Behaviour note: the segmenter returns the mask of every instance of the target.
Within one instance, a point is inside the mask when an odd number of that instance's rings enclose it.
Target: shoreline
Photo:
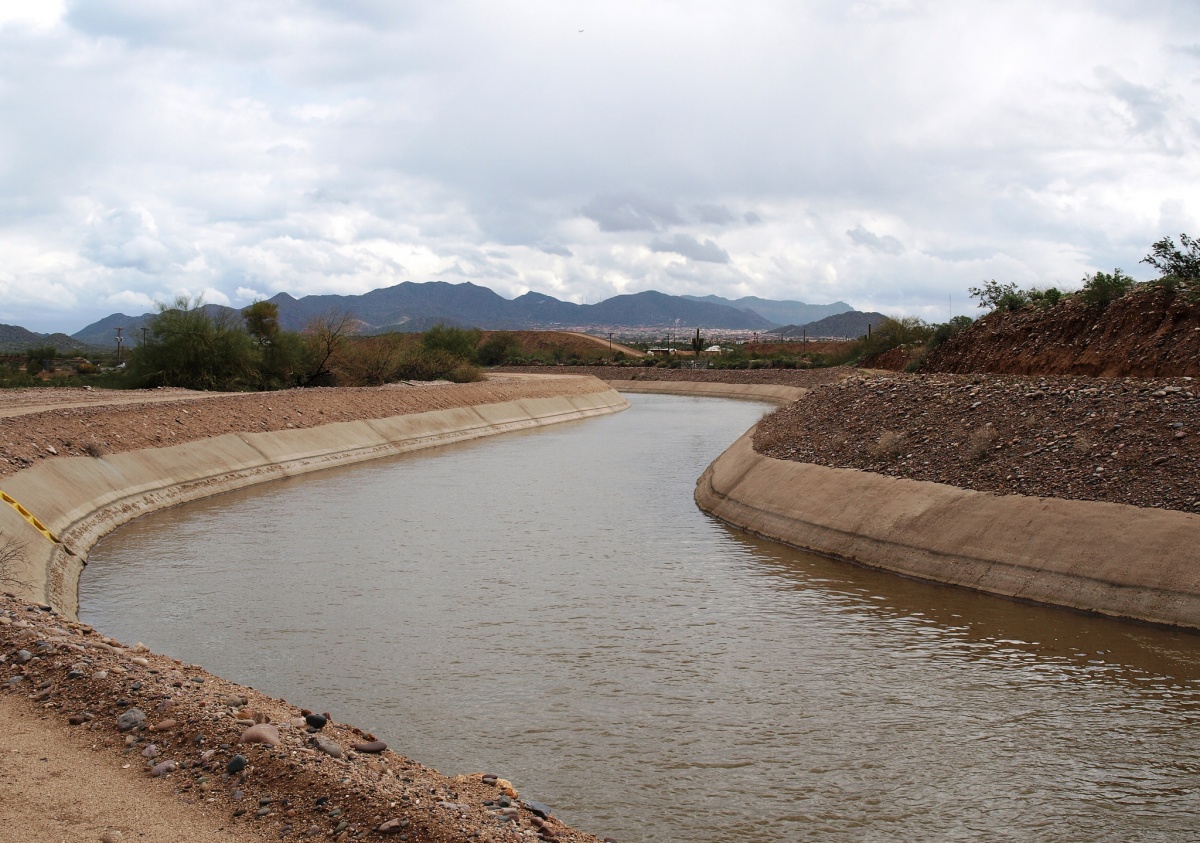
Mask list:
[[[596,843],[597,837],[567,827],[541,803],[521,801],[518,791],[502,777],[481,772],[449,777],[398,754],[368,733],[208,673],[201,668],[106,637],[75,619],[78,577],[86,550],[108,531],[146,512],[260,482],[434,446],[624,410],[629,404],[601,381],[561,378],[505,379],[476,389],[449,388],[468,400],[444,408],[449,393],[426,387],[402,394],[411,413],[254,433],[241,431],[156,449],[138,449],[97,457],[56,455],[0,480],[11,498],[21,495],[56,542],[39,535],[15,507],[0,503],[0,531],[22,538],[31,552],[17,574],[39,580],[45,597],[67,598],[64,613],[37,594],[39,581],[16,593],[10,575],[0,606],[0,710],[13,727],[1,742],[0,778],[14,784],[0,800],[6,816],[26,824],[6,823],[0,841],[94,839],[112,843],[125,839],[160,840],[242,841],[319,838],[345,841],[379,835],[417,843],[525,843],[530,840]],[[242,408],[339,394],[328,391],[299,396],[232,397]],[[212,412],[226,396],[188,404]],[[471,403],[479,394],[510,400]],[[444,407],[420,412],[423,402]],[[130,802],[114,811],[114,798]],[[35,807],[14,802],[33,797]],[[61,411],[38,414],[53,420]]]
[[[92,456],[55,456],[1,480],[9,505],[0,505],[0,534],[24,543],[22,565],[11,564],[8,576],[23,585],[17,596],[52,606],[74,620],[78,607],[77,581],[91,547],[105,534],[144,513],[270,480],[461,441],[620,411],[629,404],[603,382],[592,379],[509,379],[489,389],[485,397],[510,399],[421,411],[423,405],[445,405],[446,391],[418,387],[418,402],[408,402],[406,414],[272,430],[261,432],[239,431],[158,447]],[[446,388],[471,397],[481,391]],[[271,400],[278,404],[288,399],[273,393]],[[241,417],[242,427],[256,419]],[[219,412],[210,402],[203,410]]]

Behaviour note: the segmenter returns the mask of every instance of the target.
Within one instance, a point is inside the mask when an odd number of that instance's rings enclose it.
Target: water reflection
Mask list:
[[[82,588],[83,615],[98,626],[365,727],[412,756],[450,772],[497,768],[580,827],[623,840],[1010,840],[1179,839],[1197,820],[1196,638],[922,584],[802,554],[731,531],[696,511],[690,494],[703,467],[763,412],[760,406],[722,400],[632,395],[633,410],[613,416],[280,483],[161,513],[124,529],[96,549]]]

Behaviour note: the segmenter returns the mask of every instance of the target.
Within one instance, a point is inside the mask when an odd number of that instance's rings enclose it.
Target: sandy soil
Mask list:
[[[220,397],[229,393],[199,392],[185,389],[125,390],[101,390],[69,388],[31,388],[29,389],[0,390],[0,418],[22,415],[56,409],[188,401]]]

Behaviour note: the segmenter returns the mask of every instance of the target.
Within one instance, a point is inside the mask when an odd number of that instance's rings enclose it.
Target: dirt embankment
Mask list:
[[[1181,293],[1172,296],[1160,287],[1147,285],[1105,306],[1087,304],[1075,296],[1046,309],[1030,305],[1016,312],[997,311],[983,317],[973,325],[930,352],[923,368],[925,372],[1021,374],[1042,376],[1073,375],[1092,377],[1157,377],[1200,376],[1200,303]]]
[[[844,367],[817,368],[813,369],[700,370],[634,366],[563,366],[559,367],[504,367],[496,371],[520,373],[554,373],[582,375],[590,375],[603,381],[616,382],[629,380],[743,384],[762,384],[807,387],[835,382],[850,375],[854,370]]]
[[[262,393],[235,394],[219,393],[199,401],[196,393],[186,393],[178,400],[153,403],[130,403],[137,392],[112,392],[116,405],[74,406],[0,418],[0,478],[55,456],[102,455],[178,444],[235,432],[262,432],[312,427],[338,422],[380,418],[513,400],[593,393],[606,385],[585,378],[526,379],[507,379],[467,384],[430,384],[359,388],[321,388]],[[102,401],[105,395],[76,390],[55,390],[53,395],[37,389],[0,392],[0,409],[50,400],[76,404],[63,392],[86,395],[89,402]],[[154,390],[145,394],[154,401],[161,397]]]
[[[31,806],[7,805],[0,840],[271,840],[314,839],[338,841],[389,838],[413,843],[562,841],[566,843],[596,843],[596,838],[567,828],[537,802],[522,801],[510,784],[487,770],[449,778],[392,751],[372,734],[217,677],[199,668],[103,636],[87,626],[5,596],[0,601],[0,690],[8,694],[0,710],[21,718],[20,728],[37,736],[23,744],[34,753],[14,747],[0,761],[0,780],[13,780],[9,795],[31,782],[44,781],[25,794],[37,802],[31,827],[14,827],[12,821]],[[77,764],[104,778],[77,782],[77,789],[63,793],[45,773],[56,768],[70,778]],[[113,810],[113,794],[133,795],[134,802]],[[110,790],[109,779],[129,780],[130,774],[142,780]],[[175,825],[170,836],[163,833],[162,815]]]
[[[1200,385],[1190,378],[1159,380],[1052,377],[922,375],[862,376],[818,388],[804,400],[780,410],[760,422],[755,439],[755,450],[770,457],[940,483],[986,492],[1117,503],[1194,512],[1200,509]]]

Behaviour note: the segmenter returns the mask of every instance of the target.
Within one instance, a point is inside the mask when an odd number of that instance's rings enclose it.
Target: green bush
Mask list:
[[[422,337],[422,344],[427,351],[444,351],[468,362],[475,360],[476,348],[479,343],[481,334],[479,330],[450,327],[439,323],[424,333]]]
[[[1089,305],[1105,306],[1112,301],[1125,295],[1132,289],[1135,283],[1134,279],[1126,275],[1118,268],[1110,274],[1097,272],[1090,278],[1085,276],[1083,288],[1080,293],[1081,298]]]
[[[149,320],[146,342],[135,352],[131,366],[135,382],[145,386],[172,386],[203,390],[233,390],[245,388],[256,383],[260,353],[248,334],[228,315],[211,316],[202,309],[202,300],[180,296],[172,306],[159,304],[160,312]]]
[[[918,317],[904,317],[897,319],[886,317],[877,324],[867,336],[861,339],[860,351],[864,359],[903,345],[926,342],[933,334],[933,328]]]
[[[478,363],[485,366],[503,365],[519,357],[521,353],[522,347],[519,339],[514,333],[503,331],[497,331],[488,336],[476,350],[475,356]]]
[[[1062,291],[1054,287],[1049,287],[1043,290],[1031,290],[1028,292],[1029,300],[1040,307],[1047,308],[1057,305],[1062,299],[1064,295]]]
[[[961,315],[952,318],[946,323],[941,323],[934,326],[932,335],[928,342],[929,349],[936,348],[961,331],[971,326],[975,322],[969,316]]]
[[[1158,269],[1164,277],[1186,282],[1200,282],[1200,243],[1186,234],[1180,234],[1180,242],[1184,249],[1177,248],[1171,238],[1167,237],[1153,244],[1151,253],[1140,261]]]

